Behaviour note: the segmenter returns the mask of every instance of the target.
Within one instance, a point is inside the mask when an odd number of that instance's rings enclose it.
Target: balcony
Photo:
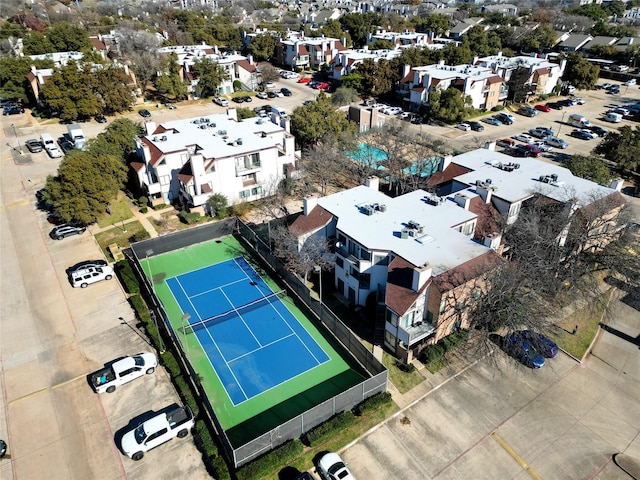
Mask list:
[[[236,165],[236,176],[240,176],[250,174],[261,170],[261,164],[262,163],[259,162],[255,163],[246,163],[242,165]]]
[[[422,322],[417,322],[413,325],[407,328],[403,328],[409,335],[409,347],[416,343],[420,342],[431,335],[435,332],[435,327],[429,322],[424,321]]]

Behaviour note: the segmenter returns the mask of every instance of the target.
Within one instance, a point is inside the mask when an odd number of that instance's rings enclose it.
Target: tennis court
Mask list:
[[[241,244],[231,235],[142,259],[141,264],[168,316],[169,324],[195,372],[220,423],[233,443],[240,445],[362,381],[363,375],[330,336],[323,335],[318,328],[277,285],[249,256]]]
[[[167,279],[167,284],[187,321],[180,329],[182,335],[194,335],[217,373],[227,394],[233,405],[237,405],[327,362],[331,359],[288,309],[282,299],[286,297],[286,293],[273,291],[248,262],[242,256],[195,270]]]

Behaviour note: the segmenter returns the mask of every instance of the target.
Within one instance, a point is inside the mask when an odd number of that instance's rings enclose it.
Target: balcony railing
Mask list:
[[[236,176],[239,176],[249,174],[260,170],[261,169],[261,165],[258,161],[258,163],[253,163],[247,166],[248,165],[236,165]]]

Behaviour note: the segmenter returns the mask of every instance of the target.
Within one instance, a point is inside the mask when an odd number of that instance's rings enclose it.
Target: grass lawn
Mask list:
[[[306,447],[301,455],[290,462],[288,466],[294,467],[301,471],[306,471],[313,467],[313,459],[320,451],[337,451],[389,417],[400,409],[395,403],[392,402],[372,412],[368,412],[357,418],[356,422],[348,428],[342,431],[332,439],[321,445],[318,445],[312,448]],[[271,480],[280,480],[279,470],[263,478]]]
[[[102,228],[106,227],[110,225],[114,225],[122,221],[131,218],[133,214],[127,202],[119,195],[118,199],[111,203],[111,214],[104,213],[101,217],[98,218],[98,226]]]
[[[424,377],[416,370],[409,373],[401,371],[400,369],[395,366],[396,359],[387,353],[383,351],[383,363],[388,370],[389,374],[389,381],[403,394],[407,392],[424,381]]]
[[[98,233],[95,237],[105,255],[109,260],[113,261],[113,258],[107,247],[112,244],[115,243],[122,248],[128,248],[132,242],[144,239],[149,238],[149,235],[140,222],[134,221],[124,225],[126,232],[120,226],[116,226],[106,231]]]
[[[607,291],[599,296],[596,300],[591,302],[586,306],[576,311],[557,324],[557,333],[552,335],[553,339],[557,343],[559,347],[578,359],[582,359],[594,338],[598,330],[600,321],[612,291]],[[577,326],[576,334],[572,333]]]

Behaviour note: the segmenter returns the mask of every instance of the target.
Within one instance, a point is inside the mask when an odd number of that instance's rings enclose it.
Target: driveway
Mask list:
[[[445,479],[592,479],[608,480],[629,478],[612,461],[612,455],[621,452],[640,461],[640,313],[617,301],[615,315],[607,331],[601,330],[595,348],[581,365],[562,353],[539,370],[531,370],[515,364],[499,350],[420,399],[341,452],[357,478],[381,479],[400,478],[404,480]]]
[[[158,368],[156,373],[119,389],[113,394],[99,396],[93,393],[87,382],[87,375],[117,357],[150,349],[141,331],[137,328],[133,313],[117,280],[105,281],[83,289],[73,289],[66,278],[65,268],[81,260],[103,257],[90,232],[58,241],[51,240],[48,235],[51,225],[46,222],[46,212],[38,211],[35,204],[35,192],[43,186],[47,174],[55,173],[58,162],[41,153],[23,156],[16,164],[9,148],[2,148],[0,154],[2,164],[0,216],[0,229],[2,300],[0,307],[0,437],[9,444],[8,455],[0,461],[0,479],[31,479],[208,478],[192,439],[176,440],[151,452],[141,462],[134,462],[120,454],[114,442],[114,435],[129,423],[130,419],[180,401],[164,369]],[[53,127],[39,127],[23,115],[11,117],[19,139],[35,136]],[[2,145],[15,141],[14,130],[2,119]]]

